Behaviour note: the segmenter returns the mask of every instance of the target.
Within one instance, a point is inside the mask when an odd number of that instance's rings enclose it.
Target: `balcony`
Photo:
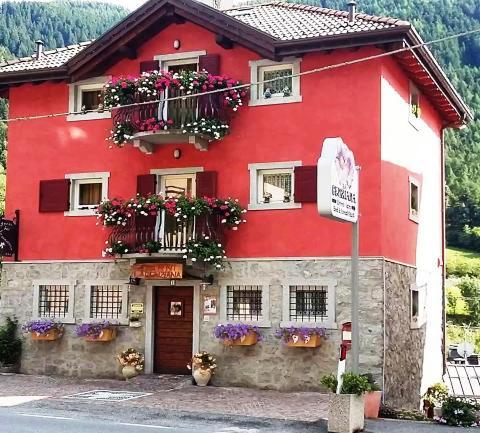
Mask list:
[[[119,242],[128,247],[129,253],[121,255],[125,258],[158,257],[181,257],[188,241],[206,236],[223,243],[223,232],[220,217],[216,215],[197,216],[194,220],[178,221],[175,217],[163,212],[158,216],[138,216],[131,218],[127,226],[114,226],[109,239],[111,245]]]

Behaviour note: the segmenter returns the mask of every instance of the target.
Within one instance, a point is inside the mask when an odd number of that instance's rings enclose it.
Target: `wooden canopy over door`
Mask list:
[[[168,374],[191,374],[186,366],[190,362],[192,355],[193,333],[193,287],[174,287],[156,287],[155,290],[155,330],[154,353],[154,370],[157,373]]]

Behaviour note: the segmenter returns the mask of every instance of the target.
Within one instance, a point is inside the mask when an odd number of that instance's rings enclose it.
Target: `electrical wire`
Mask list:
[[[386,52],[321,67],[281,77],[242,84],[235,86],[229,87],[228,90],[239,90],[280,80],[314,74],[360,63],[390,56],[404,52],[410,51],[442,42],[478,33],[480,33],[480,28],[477,28],[447,36],[433,40],[406,47],[401,48]],[[101,110],[100,112],[110,112],[117,109],[128,108],[156,103],[160,103],[177,100],[183,100],[195,97],[195,98],[217,93],[225,92],[228,89],[217,89],[199,93],[195,93],[172,97],[168,97],[152,101],[127,104]],[[43,119],[85,114],[90,113],[98,113],[98,110],[88,110],[64,112],[30,116],[23,116],[7,119],[0,119],[0,123],[9,123],[19,121]]]

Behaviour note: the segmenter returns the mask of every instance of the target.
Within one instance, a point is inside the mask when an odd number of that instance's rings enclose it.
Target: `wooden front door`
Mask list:
[[[181,287],[174,286],[170,287],[156,287],[155,292],[156,305],[155,312],[154,370],[156,373],[177,374],[188,374],[190,373],[186,366],[190,362],[192,355],[193,331],[193,287]]]

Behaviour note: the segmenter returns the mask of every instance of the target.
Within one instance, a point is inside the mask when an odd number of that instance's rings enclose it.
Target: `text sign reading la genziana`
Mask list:
[[[320,215],[341,221],[353,222],[357,222],[358,218],[358,171],[356,167],[353,153],[339,136],[335,138],[328,138],[324,141],[321,155],[318,161],[317,170],[317,197],[318,211]]]

